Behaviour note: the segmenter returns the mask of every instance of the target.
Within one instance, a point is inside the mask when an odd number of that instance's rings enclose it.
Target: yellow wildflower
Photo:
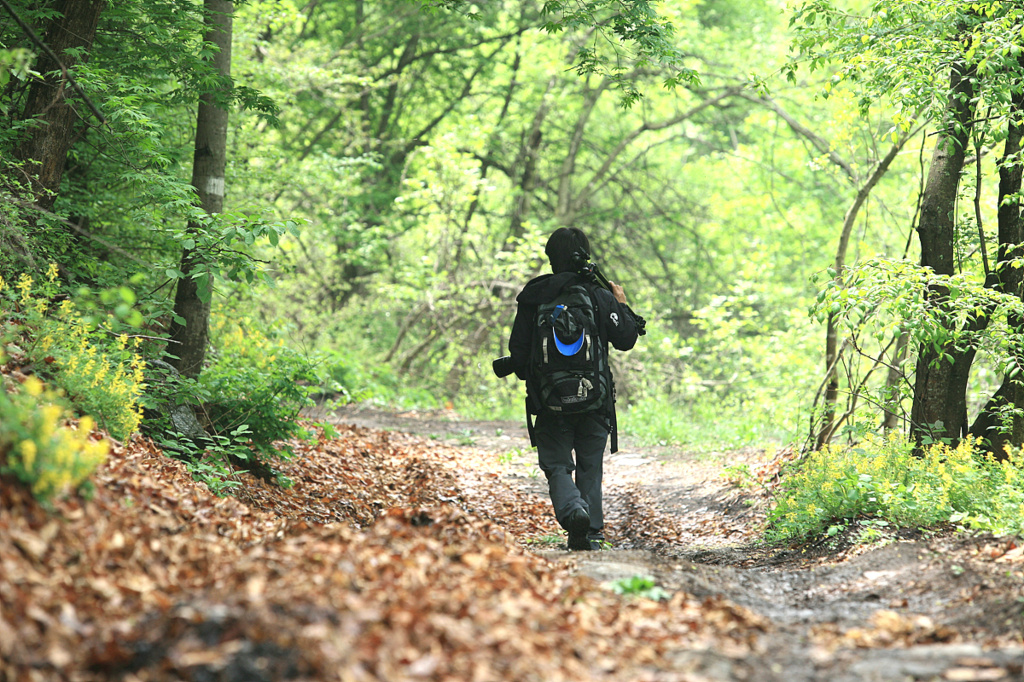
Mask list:
[[[36,444],[33,440],[27,439],[20,444],[20,448],[23,466],[26,471],[32,471],[37,452],[37,448]]]
[[[108,372],[108,367],[106,364],[102,364],[96,373],[90,387],[94,388],[100,385],[100,383],[106,376]]]
[[[59,406],[52,404],[42,407],[42,421],[39,425],[39,436],[43,442],[48,442],[52,437],[57,427],[62,414],[62,410]]]
[[[19,279],[17,287],[22,293],[21,299],[23,303],[27,301],[30,296],[33,282],[32,278],[28,274],[23,274]]]
[[[39,397],[43,391],[43,384],[36,376],[28,376],[23,385],[27,393],[33,397]]]

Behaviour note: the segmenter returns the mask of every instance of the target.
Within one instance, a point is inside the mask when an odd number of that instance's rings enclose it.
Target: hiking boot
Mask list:
[[[573,510],[566,519],[566,525],[568,532],[568,548],[570,551],[591,550],[591,545],[587,537],[590,525],[590,518],[588,513],[584,508],[580,507]]]

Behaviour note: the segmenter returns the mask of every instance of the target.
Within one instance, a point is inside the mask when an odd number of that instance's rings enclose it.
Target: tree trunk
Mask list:
[[[1020,218],[1021,204],[1019,195],[1022,184],[1022,163],[1021,156],[1024,127],[1020,118],[1024,113],[1024,91],[1014,92],[1003,156],[999,166],[999,190],[998,217],[999,247],[993,287],[999,292],[1020,298],[1023,294],[1024,272],[1010,263],[1024,255],[1024,221]],[[1024,348],[1014,347],[1014,369],[1005,375],[1001,386],[981,411],[969,430],[972,435],[982,438],[986,447],[998,457],[1005,458],[1007,444],[1019,447],[1024,443],[1024,416],[1013,414],[1008,423],[1003,414],[1004,410],[1021,406],[1024,399]],[[1018,340],[1024,332],[1024,319],[1013,315],[1008,321]]]
[[[204,256],[195,250],[186,250],[182,254],[180,269],[184,276],[178,280],[174,309],[175,315],[184,320],[183,324],[176,321],[171,324],[168,352],[178,357],[169,360],[182,375],[195,379],[201,372],[209,337],[208,328],[213,281],[204,283],[205,295],[201,295],[200,281],[190,277]],[[228,113],[227,104],[217,103],[217,92],[208,92],[201,96],[198,108],[192,184],[196,189],[201,207],[208,214],[222,213],[224,200]],[[204,10],[207,29],[203,39],[219,48],[213,58],[213,67],[220,76],[230,77],[233,2],[227,0],[204,0]],[[195,231],[199,226],[190,225],[190,231]]]
[[[917,229],[921,245],[921,263],[941,276],[954,274],[955,204],[975,107],[975,70],[957,61],[951,70],[947,128],[936,144],[921,205],[921,215]],[[926,343],[920,348],[916,366],[915,389],[911,417],[911,427],[915,440],[920,444],[927,439],[957,441],[966,427],[966,384],[975,353],[974,349],[958,350],[946,341],[937,348],[934,344]],[[930,306],[941,307],[948,305],[948,290],[944,287],[929,287],[925,294]]]
[[[60,73],[61,65],[68,68],[81,61],[77,51],[88,51],[92,45],[101,13],[105,3],[101,0],[65,0],[55,8],[59,12],[49,23],[42,38],[60,60],[60,65],[45,54],[41,54],[34,68],[43,76],[34,80],[29,90],[22,118],[26,120],[34,119],[38,121],[31,134],[14,152],[16,158],[24,162],[24,169],[30,181],[35,203],[49,212],[54,205],[64,172],[68,153],[75,139],[77,125],[82,119],[65,98],[68,82],[65,73]]]

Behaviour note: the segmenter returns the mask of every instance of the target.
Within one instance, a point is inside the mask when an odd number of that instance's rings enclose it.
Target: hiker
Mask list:
[[[562,227],[551,234],[545,249],[553,273],[532,279],[517,297],[518,307],[509,342],[512,370],[527,383],[527,423],[532,444],[537,448],[539,466],[547,478],[550,496],[558,524],[568,531],[568,550],[600,549],[604,543],[602,497],[603,458],[608,436],[612,436],[612,453],[617,451],[613,380],[608,362],[608,343],[622,352],[633,348],[638,336],[637,320],[626,304],[624,288],[593,274],[596,266],[590,263],[590,244],[582,229]]]

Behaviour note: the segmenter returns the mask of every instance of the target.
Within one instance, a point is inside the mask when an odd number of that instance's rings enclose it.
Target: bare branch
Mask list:
[[[669,119],[654,123],[645,123],[624,137],[606,159],[600,168],[596,171],[587,184],[578,195],[575,203],[581,203],[591,196],[596,190],[598,184],[608,172],[619,156],[632,142],[646,132],[660,130],[676,125],[694,116],[704,110],[742,92],[742,87],[730,87],[719,95],[706,100],[696,106]]]
[[[741,92],[739,96],[756,103],[762,104],[773,111],[796,133],[807,140],[823,154],[827,154],[831,162],[843,170],[851,182],[855,183],[859,182],[859,177],[850,164],[831,148],[829,142],[812,131],[797,120],[774,100],[766,97],[760,97],[750,93]]]

